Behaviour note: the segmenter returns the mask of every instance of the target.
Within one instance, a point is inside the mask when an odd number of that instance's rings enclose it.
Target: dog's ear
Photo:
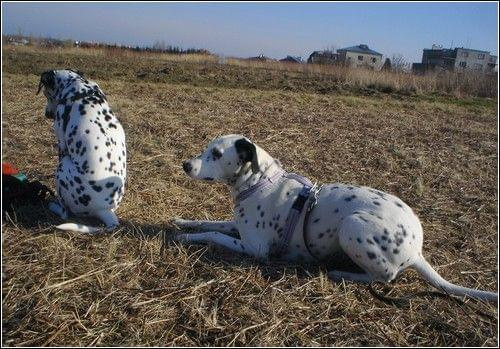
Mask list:
[[[41,90],[41,89],[44,85],[45,87],[53,90],[55,87],[55,73],[52,69],[51,71],[42,72],[39,84],[37,94],[36,92],[37,96]]]
[[[235,143],[235,147],[240,159],[245,163],[247,162],[251,162],[252,170],[254,173],[258,173],[260,169],[257,156],[257,151],[256,146],[245,138],[240,138]]]

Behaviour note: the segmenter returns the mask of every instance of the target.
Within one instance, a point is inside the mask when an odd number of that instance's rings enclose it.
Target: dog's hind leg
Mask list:
[[[99,211],[94,215],[97,217],[106,225],[106,230],[109,231],[113,229],[119,225],[119,221],[118,218],[114,212],[110,210],[101,210],[103,211]]]
[[[210,231],[216,231],[224,233],[237,233],[238,231],[234,221],[213,221],[193,220],[175,219],[171,222],[180,228],[187,228],[199,230]]]
[[[399,270],[391,254],[392,249],[388,243],[390,239],[383,240],[382,236],[385,229],[377,221],[373,221],[370,215],[361,211],[352,215],[345,217],[342,224],[339,229],[339,242],[342,249],[349,257],[352,261],[362,268],[365,273],[359,274],[340,272],[336,271],[331,273],[333,277],[339,276],[347,280],[362,282],[380,281],[385,282],[389,282],[395,278]]]
[[[61,219],[66,220],[68,217],[68,211],[65,207],[63,203],[62,203],[59,198],[57,201],[50,202],[48,205],[49,210],[59,216]]]

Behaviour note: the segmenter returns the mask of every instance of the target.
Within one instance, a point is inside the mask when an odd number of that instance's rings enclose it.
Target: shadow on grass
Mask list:
[[[292,263],[276,259],[259,260],[250,256],[239,254],[211,244],[182,244],[189,253],[201,253],[200,261],[209,265],[222,264],[231,267],[239,267],[243,268],[256,267],[260,269],[263,276],[273,281],[279,280],[285,275],[296,274],[301,279],[319,275],[320,271],[325,271],[334,269],[355,272],[363,272],[360,268],[344,255],[338,256],[334,260],[318,263]],[[3,212],[3,222],[5,226],[30,231],[34,234],[50,234],[61,232],[54,226],[67,222],[71,222],[105,228],[100,219],[89,217],[82,217],[71,215],[68,220],[64,221],[48,209],[48,200],[35,205],[29,204],[16,206],[7,212]],[[166,249],[172,248],[180,244],[174,240],[174,236],[181,232],[172,226],[169,222],[157,223],[147,223],[124,219],[120,219],[120,226],[111,232],[102,234],[117,234],[139,239],[158,239],[162,242],[159,251],[160,257],[164,255]]]

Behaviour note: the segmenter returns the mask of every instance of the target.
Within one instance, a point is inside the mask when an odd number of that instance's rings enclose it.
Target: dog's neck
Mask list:
[[[256,184],[264,177],[271,177],[275,172],[281,168],[281,165],[278,160],[274,159],[266,152],[260,148],[257,148],[258,154],[259,164],[259,168],[258,172],[253,172],[251,167],[251,163],[248,163],[243,166],[239,172],[240,174],[232,186],[232,195],[234,200],[238,195],[238,194],[248,189]]]
[[[56,96],[58,101],[63,104],[73,103],[75,98],[79,99],[83,97],[92,95],[98,93],[94,86],[86,80],[79,78],[75,78],[67,81],[63,87],[59,90]]]

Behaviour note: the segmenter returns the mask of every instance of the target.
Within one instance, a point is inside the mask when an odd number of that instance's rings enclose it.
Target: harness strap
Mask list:
[[[310,255],[314,257],[313,255],[307,246],[306,235],[306,228],[310,213],[317,202],[317,195],[322,188],[319,188],[308,179],[294,173],[286,174],[286,178],[295,180],[302,184],[303,186],[298,196],[295,200],[285,222],[285,227],[283,235],[276,249],[275,255],[279,256],[286,252],[298,222],[306,204],[309,201],[303,223],[303,228],[302,226],[304,243]],[[311,197],[312,196],[313,200],[309,200]]]
[[[264,176],[254,185],[238,194],[235,199],[235,205],[246,199],[259,190],[264,189],[272,185],[283,176],[288,179],[292,179],[303,185],[301,190],[294,202],[285,221],[285,225],[282,237],[272,254],[278,257],[287,251],[288,247],[307,202],[309,201],[303,223],[302,231],[303,235],[304,243],[309,254],[315,258],[307,246],[306,235],[306,228],[310,214],[317,201],[317,196],[322,187],[319,188],[308,179],[294,173],[287,173],[280,167],[270,176]]]
[[[277,171],[270,176],[260,179],[256,184],[245,190],[244,190],[237,195],[235,199],[236,204],[238,204],[249,197],[254,193],[259,190],[266,188],[273,184],[286,173],[280,166]]]

